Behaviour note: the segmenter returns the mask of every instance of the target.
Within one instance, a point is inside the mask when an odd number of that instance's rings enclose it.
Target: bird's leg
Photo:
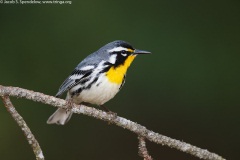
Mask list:
[[[107,112],[111,112],[108,108],[102,105],[99,106],[102,107],[103,110]]]
[[[92,104],[85,102],[84,102],[79,103],[83,105],[90,106],[91,108]]]

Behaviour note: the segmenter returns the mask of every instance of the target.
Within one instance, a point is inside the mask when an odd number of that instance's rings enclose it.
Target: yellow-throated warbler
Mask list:
[[[67,95],[66,100],[70,100],[77,104],[84,103],[82,102],[88,103],[95,104],[100,106],[111,99],[116,95],[123,85],[125,81],[126,72],[128,68],[134,59],[138,54],[148,54],[151,52],[135,49],[128,43],[124,41],[118,40],[107,44],[101,48],[97,51],[93,53],[88,56],[80,63],[77,66],[71,74],[63,83],[60,87],[56,97],[58,97],[67,91]],[[53,123],[64,125],[71,118],[72,112],[64,109],[57,109],[49,118],[47,122],[49,124],[55,124]]]

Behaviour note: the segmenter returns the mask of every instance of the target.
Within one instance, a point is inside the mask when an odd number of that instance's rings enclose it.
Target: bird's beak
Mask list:
[[[151,54],[151,52],[142,50],[135,49],[133,53],[134,54]]]

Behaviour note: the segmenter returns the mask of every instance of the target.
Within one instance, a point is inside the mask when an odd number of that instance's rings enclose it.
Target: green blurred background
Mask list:
[[[72,5],[8,5],[0,4],[0,84],[22,87],[51,95],[55,95],[60,85],[68,75],[82,59],[108,42],[119,39],[127,41],[137,48],[151,51],[153,55],[139,56],[129,69],[126,84],[118,95],[105,105],[119,115],[143,125],[152,130],[176,139],[182,140],[197,146],[217,153],[228,159],[239,159],[240,131],[240,91],[239,61],[240,41],[240,1],[207,1],[177,0],[169,1],[165,0],[157,1],[108,1],[86,0],[84,1],[72,1]],[[74,115],[70,122],[65,126],[47,125],[46,121],[56,108],[22,99],[12,98],[14,104],[29,126],[42,147],[46,159],[53,160],[75,160],[79,159],[94,160],[141,160],[137,153],[137,137],[129,131],[83,115]],[[1,159],[13,160],[20,159],[28,160],[35,159],[31,149],[21,131],[4,107],[0,102],[0,155]],[[198,159],[182,152],[162,146],[147,142],[147,146],[151,155],[156,159],[179,160],[183,159],[194,160]]]

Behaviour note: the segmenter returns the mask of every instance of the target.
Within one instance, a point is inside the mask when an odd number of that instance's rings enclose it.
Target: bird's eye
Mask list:
[[[127,57],[127,53],[124,49],[121,53],[121,55],[125,57],[126,55]]]

